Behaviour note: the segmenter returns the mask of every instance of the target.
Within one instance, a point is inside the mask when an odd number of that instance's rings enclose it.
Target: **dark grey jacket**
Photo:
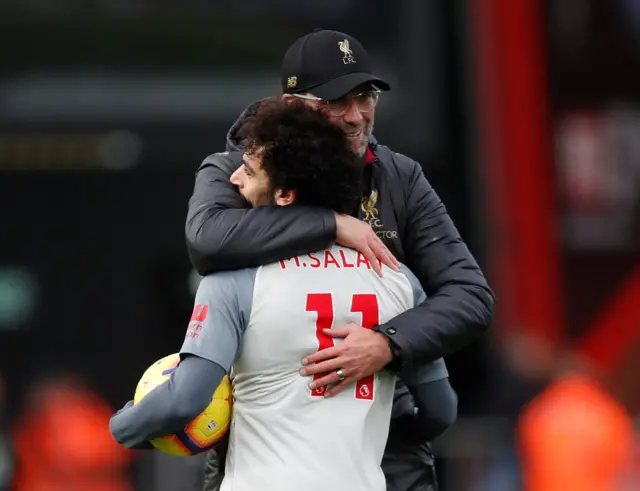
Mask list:
[[[493,295],[482,272],[463,241],[439,198],[425,177],[418,163],[373,141],[371,147],[376,157],[367,173],[367,189],[358,216],[368,221],[400,261],[406,264],[420,280],[428,298],[423,304],[402,314],[380,327],[380,331],[389,337],[399,349],[402,362],[425,363],[452,353],[467,345],[484,333],[490,324],[494,301]],[[235,137],[237,122],[228,134],[227,152],[209,155],[197,171],[186,224],[186,240],[191,261],[200,274],[256,266],[328,247],[336,238],[335,214],[330,210],[298,206],[249,208],[228,178],[241,165],[241,145]],[[383,466],[390,491],[427,491],[433,470],[427,443],[411,441],[407,435],[395,435],[393,422]],[[394,470],[403,473],[402,479],[394,479]],[[209,469],[218,464],[209,460]]]

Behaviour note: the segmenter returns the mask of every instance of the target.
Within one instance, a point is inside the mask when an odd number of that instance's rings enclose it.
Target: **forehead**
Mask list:
[[[261,169],[262,160],[263,148],[252,149],[244,152],[242,158],[243,162],[246,166],[250,167],[255,170]]]

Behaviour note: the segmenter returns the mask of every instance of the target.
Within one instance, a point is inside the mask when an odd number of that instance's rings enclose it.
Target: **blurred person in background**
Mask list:
[[[285,53],[282,70],[283,98],[301,100],[312,107],[321,108],[333,122],[342,129],[352,148],[362,159],[362,201],[350,216],[319,208],[298,206],[250,208],[229,179],[242,163],[243,143],[236,135],[243,119],[252,113],[259,102],[249,107],[229,132],[226,152],[208,156],[197,172],[186,225],[186,238],[191,261],[201,276],[222,270],[248,268],[323,249],[334,243],[357,249],[375,266],[376,257],[389,266],[395,263],[392,253],[418,277],[428,298],[424,303],[371,330],[356,325],[336,326],[332,337],[342,338],[343,343],[307,356],[303,375],[324,374],[317,382],[320,387],[336,382],[326,393],[335,394],[356,380],[373,374],[386,367],[396,371],[406,363],[427,363],[456,351],[475,340],[486,331],[491,320],[494,298],[485,278],[418,163],[377,143],[372,134],[376,105],[381,91],[389,90],[389,84],[373,74],[368,54],[357,40],[346,34],[334,31],[318,30],[297,40]],[[412,429],[416,407],[405,385],[398,382],[391,428],[383,465],[389,491],[436,490],[435,468],[429,444]],[[219,462],[214,451],[208,459],[205,489],[218,490],[225,454],[222,447]],[[432,400],[448,405],[449,389],[437,382],[432,382]],[[434,413],[432,438],[440,433],[451,421],[441,421]]]
[[[632,355],[609,372],[599,369],[577,354],[569,353],[559,362],[560,369],[550,384],[523,409],[517,428],[518,445],[523,476],[524,491],[619,491],[639,488],[637,463],[636,459],[638,444],[634,425],[631,415],[638,412],[640,399],[637,388],[637,374],[640,367],[640,343]]]
[[[61,373],[36,379],[27,390],[24,409],[21,416],[14,424],[14,437],[17,467],[15,482],[11,491],[133,491],[128,473],[133,454],[119,445],[111,437],[108,426],[113,410],[99,395],[90,389],[74,374]]]
[[[492,375],[490,385],[485,388],[485,396],[481,406],[484,412],[499,421],[492,433],[493,439],[492,444],[485,446],[486,452],[483,459],[483,471],[472,489],[478,491],[510,490],[522,488],[522,481],[515,441],[517,422],[523,407],[545,388],[557,371],[556,367],[559,351],[555,344],[525,329],[514,329],[495,339],[490,356]]]

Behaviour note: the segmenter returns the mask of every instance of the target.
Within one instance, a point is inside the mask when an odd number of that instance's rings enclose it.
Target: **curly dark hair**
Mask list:
[[[271,190],[281,189],[296,192],[296,204],[328,208],[340,213],[351,213],[355,208],[360,196],[360,182],[362,170],[361,159],[351,150],[342,130],[328,120],[324,114],[297,101],[285,101],[281,99],[270,99],[261,103],[253,114],[249,115],[243,123],[238,134],[245,144],[245,152],[251,154],[262,150],[262,167],[270,180]]]

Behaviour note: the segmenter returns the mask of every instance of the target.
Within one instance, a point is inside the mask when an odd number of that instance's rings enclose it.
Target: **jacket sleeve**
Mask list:
[[[325,248],[334,242],[336,237],[335,214],[330,210],[292,205],[284,207],[266,206],[251,209],[228,179],[238,166],[228,153],[213,154],[205,160],[196,173],[193,195],[190,200],[185,232],[188,252],[192,263],[198,272],[203,275],[222,270],[230,270],[253,267]]]
[[[403,241],[405,245],[407,265],[420,281],[428,300],[375,329],[389,337],[398,350],[400,359],[403,363],[420,364],[451,354],[475,340],[489,328],[495,299],[482,272],[463,241],[440,199],[425,177],[419,165],[412,160],[413,168],[408,181],[409,185],[406,204],[407,220]]]

